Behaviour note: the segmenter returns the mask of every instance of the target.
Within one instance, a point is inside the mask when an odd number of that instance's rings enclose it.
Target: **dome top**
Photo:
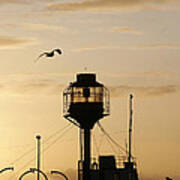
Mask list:
[[[74,87],[103,87],[103,84],[97,82],[96,79],[96,74],[90,73],[80,73],[82,74],[77,74],[77,81],[72,83],[71,86]]]

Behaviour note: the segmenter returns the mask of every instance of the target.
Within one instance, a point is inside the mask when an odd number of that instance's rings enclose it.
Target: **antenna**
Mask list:
[[[129,152],[128,161],[130,164],[132,155],[131,152],[131,147],[132,133],[132,117],[133,113],[132,104],[133,95],[131,94],[130,93],[129,106],[129,114],[130,112],[129,117]]]

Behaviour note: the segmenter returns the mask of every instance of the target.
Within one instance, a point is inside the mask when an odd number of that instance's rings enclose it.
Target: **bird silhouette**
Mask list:
[[[62,54],[62,51],[59,49],[55,49],[50,52],[45,52],[39,55],[37,59],[34,61],[36,62],[43,56],[49,57],[53,57],[56,51],[58,54]]]

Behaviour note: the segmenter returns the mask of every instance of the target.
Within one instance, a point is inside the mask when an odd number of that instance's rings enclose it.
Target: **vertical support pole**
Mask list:
[[[81,128],[79,128],[80,144],[80,160],[82,163],[83,159],[83,129]]]
[[[90,150],[90,134],[91,136],[90,128],[85,128],[84,131],[84,156],[83,171],[83,180],[90,180],[90,160],[91,156],[90,153],[91,155]]]
[[[79,137],[80,151],[80,160],[78,162],[78,180],[83,180],[83,146],[84,148],[83,142],[84,144],[83,139],[83,131],[84,131],[80,126],[79,131]]]
[[[133,96],[134,95],[130,94],[130,98],[129,107],[130,111],[129,109],[130,113],[129,118],[129,152],[128,161],[130,164],[131,160],[131,155],[132,157],[131,152],[131,146],[132,132],[132,116],[133,112],[132,107],[132,100]]]
[[[40,174],[40,142],[41,136],[39,135],[36,136],[37,142],[37,180],[39,180]]]

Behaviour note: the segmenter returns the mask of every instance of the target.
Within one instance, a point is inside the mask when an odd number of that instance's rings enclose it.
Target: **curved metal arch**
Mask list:
[[[39,170],[35,168],[30,168],[30,171],[33,172],[37,171],[38,173],[38,171],[43,175],[46,180],[48,180],[48,178],[45,173],[41,170]]]
[[[12,170],[13,172],[14,168],[15,167],[6,167],[8,168],[1,169],[0,172],[1,173],[8,170]]]
[[[23,180],[21,179],[26,175],[30,173],[35,173],[33,171],[29,170],[27,171],[25,171],[19,178],[19,180]]]
[[[65,180],[69,180],[67,176],[63,173],[59,171],[51,171],[51,174],[58,174],[62,175],[65,179]]]

